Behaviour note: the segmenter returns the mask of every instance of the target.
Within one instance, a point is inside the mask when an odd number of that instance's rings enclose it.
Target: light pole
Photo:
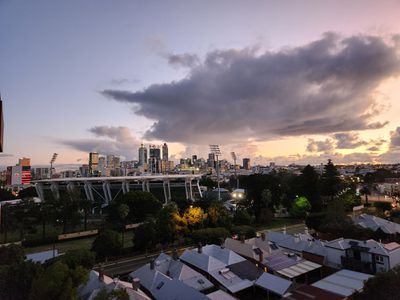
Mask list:
[[[237,176],[237,172],[236,163],[237,157],[235,153],[236,152],[231,152],[231,156],[234,161],[234,167],[236,182],[236,189],[239,189],[239,181]]]
[[[50,179],[52,179],[52,177],[53,173],[52,175],[53,164],[55,161],[58,155],[57,153],[54,153],[51,159],[50,164]]]
[[[213,153],[216,157],[217,162],[216,163],[217,180],[218,194],[218,201],[222,200],[221,199],[220,184],[219,160],[219,156],[221,155],[221,152],[219,148],[219,145],[210,145],[209,144],[211,153]]]

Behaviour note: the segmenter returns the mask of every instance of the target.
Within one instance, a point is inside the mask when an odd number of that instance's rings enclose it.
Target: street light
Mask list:
[[[52,179],[52,173],[53,165],[58,155],[57,153],[54,153],[51,159],[50,164],[50,179]]]
[[[239,182],[238,178],[237,173],[236,163],[237,157],[235,153],[236,152],[231,152],[231,156],[234,161],[234,167],[236,182],[236,188],[239,189]]]
[[[219,171],[219,157],[221,154],[221,152],[219,148],[219,145],[209,145],[211,153],[213,153],[216,157],[217,162],[216,166],[217,178],[218,196],[218,201],[222,200],[221,199],[220,185],[219,178],[220,180]]]

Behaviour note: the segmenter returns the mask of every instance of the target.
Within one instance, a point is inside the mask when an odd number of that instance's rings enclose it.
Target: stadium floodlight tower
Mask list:
[[[51,159],[50,164],[50,179],[52,179],[52,175],[53,175],[52,173],[53,165],[58,155],[57,153],[54,153]]]
[[[210,145],[209,144],[211,153],[213,153],[216,157],[216,166],[217,178],[218,196],[218,200],[221,201],[220,181],[220,176],[219,159],[220,154],[221,156],[221,152],[219,146],[220,145]]]
[[[236,182],[236,189],[239,189],[239,182],[237,174],[237,164],[236,166],[237,157],[235,153],[236,152],[231,152],[231,156],[234,161],[234,167]]]

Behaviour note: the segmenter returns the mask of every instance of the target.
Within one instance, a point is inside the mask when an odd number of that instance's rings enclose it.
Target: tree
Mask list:
[[[0,265],[10,265],[14,264],[21,263],[25,260],[25,256],[23,248],[19,245],[15,244],[11,244],[11,245],[0,247]]]
[[[101,260],[106,259],[110,256],[117,255],[119,254],[122,248],[121,238],[117,231],[110,230],[104,230],[99,234],[93,242],[91,250],[96,253],[96,259]]]
[[[120,204],[118,207],[118,214],[120,221],[122,224],[122,249],[124,246],[124,235],[125,231],[126,219],[128,215],[130,210],[128,205],[124,204]]]
[[[322,195],[329,197],[332,203],[333,199],[338,193],[342,188],[342,183],[340,178],[339,177],[339,172],[338,172],[336,167],[333,163],[331,159],[329,159],[327,164],[324,167],[324,171],[322,177]]]
[[[177,236],[176,224],[174,220],[174,214],[179,213],[178,209],[175,203],[171,202],[163,207],[160,211],[157,218],[156,223],[157,230],[160,238],[160,243],[168,243],[172,242],[177,239],[178,235]]]
[[[233,219],[233,223],[236,225],[249,225],[252,223],[252,219],[249,213],[244,209],[237,209],[234,214]]]
[[[354,190],[349,189],[349,190],[342,194],[340,197],[344,204],[346,211],[352,211],[353,207],[361,204],[361,201],[360,196],[357,196]]]
[[[127,216],[126,220],[133,223],[146,221],[145,220],[150,217],[154,217],[158,214],[162,207],[162,203],[152,194],[148,192],[138,191],[132,191],[127,193],[120,199],[119,199],[111,206],[109,218],[111,222],[120,221],[120,216],[118,210],[119,205],[124,204],[129,207],[129,212]]]
[[[120,289],[120,288],[109,291],[105,288],[102,288],[93,299],[94,300],[128,300],[130,299],[128,294],[124,289]]]
[[[400,278],[400,267],[396,267],[386,272],[377,274],[373,277],[366,281],[362,292],[355,295],[355,299],[384,300],[394,300],[399,299],[400,289],[400,284],[399,286]]]
[[[86,249],[76,249],[74,250],[69,250],[63,255],[61,255],[50,260],[50,261],[46,262],[47,265],[51,265],[57,261],[61,261],[62,263],[67,265],[70,269],[75,269],[79,266],[81,266],[87,269],[92,269],[95,263],[95,257],[94,253]]]
[[[221,202],[217,201],[213,201],[208,208],[207,219],[208,226],[220,227],[230,227],[231,225],[231,219],[226,209]]]
[[[31,187],[33,186],[26,188],[21,190],[18,195],[19,198],[24,199],[29,198],[38,197],[35,187]]]
[[[222,227],[217,227],[215,228],[207,228],[196,230],[193,231],[191,236],[192,236],[193,241],[197,243],[201,242],[203,244],[217,244],[221,242],[221,240],[225,240],[226,237],[230,235],[227,229]]]
[[[86,232],[87,228],[87,221],[90,210],[93,208],[93,204],[90,200],[84,199],[79,199],[78,204],[79,209],[83,211],[84,221],[84,229]]]
[[[156,225],[153,221],[149,221],[149,222],[144,223],[139,226],[134,230],[133,239],[133,245],[134,249],[139,250],[148,250],[154,246],[158,241],[158,234],[156,230]]]
[[[304,219],[307,215],[310,210],[311,212],[311,205],[306,197],[302,196],[303,197],[297,197],[293,203],[291,213],[294,217]]]
[[[44,272],[40,274],[33,281],[30,296],[31,300],[37,299],[62,300],[77,299],[77,290],[78,286],[86,282],[88,278],[88,274],[87,270],[80,266],[74,269],[69,269],[67,265],[59,261],[58,261],[46,268]]]
[[[305,196],[309,200],[312,207],[313,211],[320,211],[322,207],[321,198],[321,184],[319,174],[316,172],[314,167],[308,165],[301,171],[301,175],[299,177],[299,189],[298,193]]]
[[[365,204],[368,205],[368,196],[372,194],[371,193],[370,188],[366,185],[364,185],[360,190],[360,194],[365,196]]]
[[[186,219],[187,225],[193,228],[199,225],[203,222],[204,216],[204,211],[199,207],[194,207],[192,206],[187,209],[186,210],[183,216],[184,219]]]

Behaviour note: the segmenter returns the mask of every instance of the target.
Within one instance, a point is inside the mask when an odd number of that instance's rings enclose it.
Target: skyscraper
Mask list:
[[[214,153],[209,153],[208,156],[207,164],[209,166],[207,167],[214,168],[216,167],[215,162],[215,155]]]
[[[250,158],[243,158],[243,167],[245,170],[249,170],[250,168]]]
[[[2,104],[1,95],[0,96],[0,152],[3,152],[3,141],[4,129],[3,112],[3,108]]]
[[[168,161],[168,146],[165,142],[164,145],[162,147],[162,157],[163,161]]]
[[[150,145],[149,150],[149,164],[150,172],[153,173],[160,173],[160,169],[161,153],[161,149],[158,147],[154,145]]]
[[[98,168],[99,158],[99,154],[96,152],[90,152],[89,155],[89,174],[92,175],[96,172]]]
[[[147,149],[142,143],[138,150],[138,166],[142,166],[147,163]]]

